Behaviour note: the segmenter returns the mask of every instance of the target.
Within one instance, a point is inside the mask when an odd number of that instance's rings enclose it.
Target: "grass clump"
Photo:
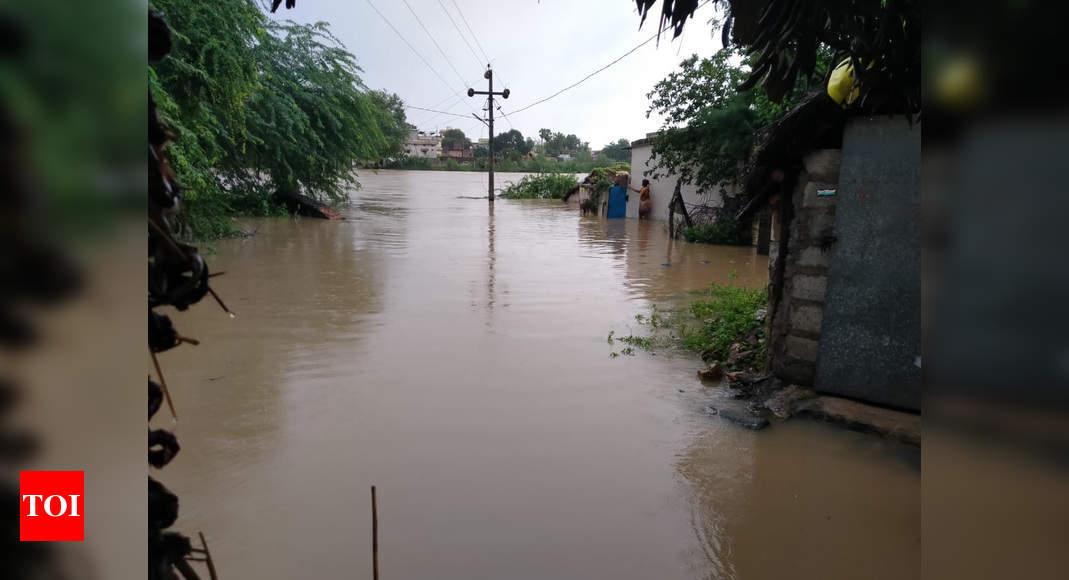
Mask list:
[[[766,304],[766,296],[764,291],[724,285],[714,284],[689,305],[689,320],[681,321],[678,327],[682,346],[689,350],[700,352],[718,360],[726,360],[731,357],[733,347],[737,342],[751,348],[745,350],[764,351],[764,318],[760,313]],[[762,352],[754,352],[755,358],[763,358]]]
[[[652,306],[648,314],[635,314],[635,321],[651,330],[651,336],[632,335],[619,337],[611,331],[607,340],[610,345],[621,342],[627,345],[618,354],[633,355],[636,348],[651,351],[659,347],[675,348],[700,354],[708,362],[719,362],[725,369],[734,370],[765,367],[767,359],[765,324],[766,293],[762,290],[752,290],[735,286],[714,283],[708,289],[694,293],[689,303],[675,309],[666,309]]]
[[[568,192],[579,183],[573,175],[554,173],[542,174],[524,176],[518,183],[510,183],[501,194],[501,198],[520,199],[563,199]]]

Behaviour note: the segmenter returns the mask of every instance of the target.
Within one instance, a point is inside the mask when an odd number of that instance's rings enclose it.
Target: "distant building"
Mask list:
[[[453,159],[462,162],[470,162],[474,161],[474,157],[473,150],[471,146],[461,147],[443,148],[440,157],[442,159]]]
[[[572,154],[564,153],[559,155],[558,154],[557,159],[560,161],[569,161],[574,159],[574,156]]]
[[[412,127],[409,136],[404,145],[406,155],[413,157],[431,159],[438,159],[442,154],[442,148],[441,144],[442,138],[440,134],[423,132]]]

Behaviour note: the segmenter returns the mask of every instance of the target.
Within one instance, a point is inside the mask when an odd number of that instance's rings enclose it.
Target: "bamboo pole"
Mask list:
[[[373,562],[373,580],[379,580],[378,549],[378,528],[377,505],[376,487],[371,485],[372,511],[372,540]]]
[[[204,552],[207,565],[209,570],[210,578],[213,580],[218,580],[218,578],[214,563],[204,537],[203,533],[198,531],[198,534],[202,543],[202,548]]]
[[[171,413],[174,420],[177,421],[177,417],[168,388],[157,359],[156,353],[150,349],[150,355],[160,382],[160,385]]]

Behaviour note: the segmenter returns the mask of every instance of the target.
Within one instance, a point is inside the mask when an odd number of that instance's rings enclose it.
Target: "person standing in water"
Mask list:
[[[648,179],[642,179],[642,189],[636,190],[639,194],[639,219],[648,219],[652,208],[652,202],[649,185],[650,183]]]
[[[628,197],[627,191],[628,191],[629,174],[625,172],[620,172],[615,175],[614,180],[615,185],[612,186],[609,191],[607,218],[626,218],[626,204]]]

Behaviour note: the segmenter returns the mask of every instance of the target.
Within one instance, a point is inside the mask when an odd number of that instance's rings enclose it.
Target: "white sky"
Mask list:
[[[495,90],[510,88],[510,99],[497,102],[506,113],[547,96],[611,62],[656,32],[656,15],[652,14],[640,31],[635,2],[623,0],[407,0],[448,58],[448,63],[402,0],[299,0],[294,10],[279,9],[273,19],[303,22],[327,21],[335,35],[357,58],[367,87],[398,93],[406,104],[463,114],[467,119],[408,109],[408,120],[423,130],[461,128],[472,140],[486,136],[486,128],[471,115],[480,111],[484,97],[468,98],[467,86],[486,91],[486,82],[482,77],[486,59],[477,60],[443,10],[443,5],[480,58],[480,48],[471,38],[453,2],[458,6],[493,65]],[[700,8],[678,39],[670,41],[670,32],[645,46],[589,80],[551,100],[506,119],[495,111],[495,132],[499,134],[514,127],[537,141],[537,131],[544,127],[567,134],[575,133],[595,150],[622,137],[633,141],[660,127],[660,118],[644,116],[648,107],[647,92],[692,53],[710,57],[720,46],[718,31],[714,34],[707,22],[715,13],[712,2]],[[372,9],[370,1],[440,74],[444,84]]]

